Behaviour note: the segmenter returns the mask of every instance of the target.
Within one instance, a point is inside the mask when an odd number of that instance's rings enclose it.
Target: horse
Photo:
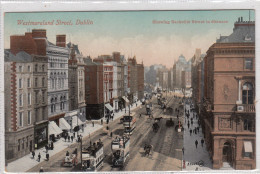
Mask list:
[[[160,126],[156,123],[154,123],[152,127],[153,127],[153,131],[156,132],[158,131],[159,127]]]
[[[151,145],[145,145],[144,148],[144,152],[145,150],[144,155],[145,156],[147,156],[148,155],[149,157],[151,150],[152,152],[153,146]]]
[[[154,121],[159,121],[160,123],[160,120],[164,117],[160,117],[158,118],[154,118]]]

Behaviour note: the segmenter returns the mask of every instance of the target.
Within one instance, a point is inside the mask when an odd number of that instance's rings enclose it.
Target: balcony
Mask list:
[[[237,112],[245,112],[254,113],[255,111],[255,105],[253,104],[237,104]]]

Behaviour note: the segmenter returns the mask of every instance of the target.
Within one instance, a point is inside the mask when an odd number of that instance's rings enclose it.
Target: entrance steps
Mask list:
[[[227,162],[223,162],[223,167],[222,167],[218,170],[234,170],[236,169],[232,168],[232,166]]]

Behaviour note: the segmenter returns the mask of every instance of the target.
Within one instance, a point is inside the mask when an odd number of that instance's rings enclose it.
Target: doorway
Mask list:
[[[222,161],[225,162],[229,163],[231,166],[232,162],[232,153],[231,144],[229,142],[225,142],[227,143],[224,143],[223,150]]]

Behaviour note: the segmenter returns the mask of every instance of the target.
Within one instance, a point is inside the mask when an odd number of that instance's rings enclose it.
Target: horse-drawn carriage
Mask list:
[[[75,150],[70,156],[68,152],[67,152],[62,164],[62,166],[66,167],[70,167],[74,166],[78,164],[77,154],[77,150],[75,148]]]
[[[160,127],[156,121],[155,123],[153,123],[152,127],[154,132],[156,133],[156,131],[157,133]]]
[[[145,144],[144,149],[144,156],[149,156],[153,149],[153,147],[154,146]]]

